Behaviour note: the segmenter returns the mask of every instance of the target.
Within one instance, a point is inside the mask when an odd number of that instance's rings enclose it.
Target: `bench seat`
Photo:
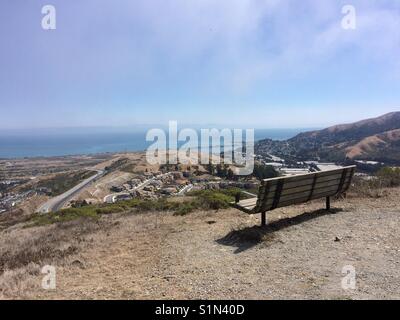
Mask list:
[[[254,210],[256,206],[258,197],[254,197],[256,198],[251,198],[242,200],[237,203],[232,203],[233,206],[238,209],[245,212],[250,214],[254,213]]]
[[[265,222],[265,212],[273,210],[277,208],[306,202],[316,199],[325,197],[327,201],[327,209],[329,209],[330,203],[330,197],[339,195],[347,191],[350,186],[355,170],[356,165],[342,168],[292,176],[280,177],[262,180],[259,189],[257,197],[241,200],[230,204],[240,210],[249,214],[262,213],[263,222]]]

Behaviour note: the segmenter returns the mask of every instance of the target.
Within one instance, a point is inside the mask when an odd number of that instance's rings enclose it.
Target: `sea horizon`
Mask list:
[[[74,130],[66,129],[48,129],[32,130],[28,129],[12,130],[2,130],[0,133],[0,159],[7,159],[72,156],[108,153],[129,152],[136,152],[145,151],[152,141],[146,141],[146,136],[147,130],[142,129],[136,130],[124,130],[115,128],[107,130],[103,130],[98,128],[79,128]],[[276,129],[254,129],[254,135],[255,141],[266,139],[281,140],[285,140],[305,131],[315,130],[317,128],[286,128]]]

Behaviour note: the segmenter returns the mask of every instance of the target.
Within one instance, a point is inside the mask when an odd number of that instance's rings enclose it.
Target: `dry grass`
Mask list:
[[[373,198],[382,198],[388,196],[388,189],[384,188],[379,187],[379,188],[372,187],[370,183],[362,181],[355,183],[356,188],[349,193],[350,196],[356,198],[366,198],[364,199]]]
[[[77,254],[86,240],[85,236],[92,234],[99,230],[108,230],[112,225],[104,221],[96,221],[84,219],[79,219],[74,221],[61,224],[57,224],[43,228],[32,228],[26,229],[17,226],[3,232],[0,237],[0,297],[24,297],[24,292],[26,293],[34,281],[36,286],[39,284],[33,279],[38,276],[42,267],[46,265],[62,265],[67,261],[69,257]]]
[[[29,264],[21,268],[11,270],[7,270],[2,273],[0,277],[0,299],[23,298],[26,294],[26,293],[36,289],[38,285],[37,277],[40,273],[41,268],[40,265],[33,263],[29,263]]]
[[[144,214],[106,214],[95,220],[82,219],[39,227],[25,228],[23,223],[9,226],[0,232],[0,299],[28,298],[71,299],[113,298],[127,299],[170,298],[174,299],[267,298],[377,298],[398,297],[398,290],[393,279],[400,279],[398,264],[400,252],[395,244],[399,239],[398,201],[400,194],[400,188],[384,189],[386,193],[381,197],[366,197],[353,188],[347,199],[332,202],[332,207],[344,208],[330,213],[320,209],[325,205],[322,200],[300,205],[277,209],[268,214],[268,227],[260,228],[259,216],[249,216],[233,209],[214,211],[196,211],[186,216],[175,216],[171,213],[159,212],[148,212]],[[349,263],[355,265],[360,276],[358,284],[360,289],[355,293],[342,292],[340,287],[341,267]],[[57,266],[57,291],[46,291],[41,288],[41,268],[47,264]]]
[[[367,177],[359,176],[354,177],[352,184],[351,193],[354,196],[361,198],[380,198],[389,196],[392,190],[400,186],[400,168],[382,167],[376,174],[372,176]]]
[[[366,180],[363,178],[358,177],[354,177],[350,194],[352,197],[368,199],[369,198],[379,198],[388,197],[390,189],[386,187],[384,182],[382,180],[375,178],[370,179],[372,180]]]

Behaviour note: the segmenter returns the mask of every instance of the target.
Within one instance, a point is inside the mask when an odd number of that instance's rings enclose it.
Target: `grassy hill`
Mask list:
[[[330,161],[344,161],[345,159],[372,160],[381,161],[391,163],[400,163],[400,112],[392,112],[376,118],[368,119],[353,123],[337,125],[325,129],[301,133],[291,139],[284,141],[275,141],[268,139],[257,142],[255,148],[257,154],[270,153],[287,157],[291,157],[303,160],[320,159]]]
[[[324,199],[300,205],[277,209],[268,214],[269,224],[266,228],[259,227],[259,215],[250,216],[234,209],[208,210],[198,209],[184,216],[178,216],[170,212],[122,212],[102,215],[95,219],[89,217],[47,225],[28,228],[22,223],[0,231],[0,299],[42,299],[289,299],[400,299],[397,281],[400,276],[398,265],[400,253],[396,244],[400,241],[398,205],[400,188],[383,189],[380,194],[373,198],[353,193],[360,188],[353,188],[347,199],[332,202],[333,214],[322,209]],[[56,265],[57,281],[57,290],[43,290],[40,285],[43,275],[40,271],[44,265]],[[354,265],[357,272],[357,290],[343,290],[341,286],[343,266]]]

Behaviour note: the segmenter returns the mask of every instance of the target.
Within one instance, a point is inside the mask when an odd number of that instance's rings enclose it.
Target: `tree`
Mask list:
[[[254,164],[253,176],[260,180],[269,178],[273,178],[278,176],[278,174],[274,168],[275,167],[262,165]]]
[[[233,170],[229,168],[227,172],[227,179],[229,180],[233,180],[235,177],[234,172],[232,171]]]

